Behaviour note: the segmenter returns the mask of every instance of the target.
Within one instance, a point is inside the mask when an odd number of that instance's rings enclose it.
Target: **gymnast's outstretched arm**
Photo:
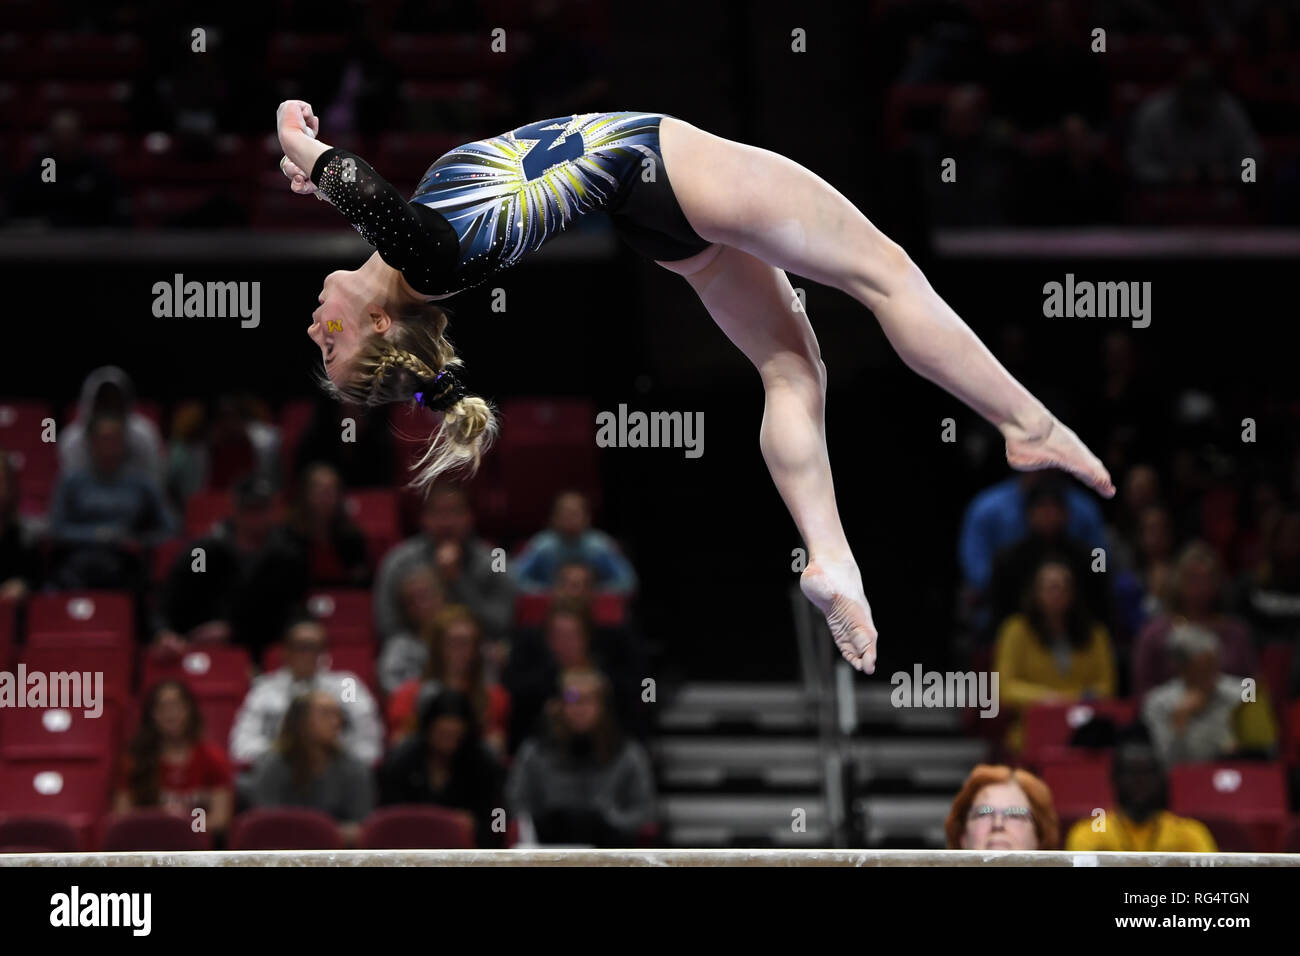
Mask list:
[[[285,156],[280,167],[290,179],[292,191],[305,195],[313,194],[333,205],[378,252],[384,263],[399,271],[413,290],[429,297],[442,297],[446,277],[458,260],[460,242],[455,231],[440,214],[421,204],[410,202],[358,155],[340,147],[332,147],[316,138],[319,122],[308,103],[292,100],[282,103],[277,113],[277,133]]]

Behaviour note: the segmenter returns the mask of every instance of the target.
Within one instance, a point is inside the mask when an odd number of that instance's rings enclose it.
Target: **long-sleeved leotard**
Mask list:
[[[389,265],[399,270],[414,290],[430,296],[450,295],[479,284],[499,270],[512,266],[582,215],[604,213],[611,217],[619,234],[639,253],[654,260],[682,260],[710,245],[694,232],[676,202],[659,147],[659,124],[663,114],[620,112],[575,115],[537,122],[490,139],[470,143],[450,151],[430,166],[409,202],[356,154],[334,147],[319,156],[310,175],[320,195],[337,207]]]

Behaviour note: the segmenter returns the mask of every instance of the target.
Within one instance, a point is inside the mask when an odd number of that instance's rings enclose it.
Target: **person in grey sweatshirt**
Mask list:
[[[655,820],[655,789],[650,759],[642,745],[620,733],[608,709],[609,683],[597,670],[576,669],[563,672],[560,698],[551,702],[548,731],[523,743],[512,765],[507,783],[507,801],[511,814],[519,817],[521,832],[544,844],[572,844],[611,847],[639,846],[643,841],[645,828]]]
[[[60,475],[51,500],[50,537],[55,547],[53,582],[60,588],[135,588],[143,585],[150,549],[174,533],[176,527],[155,478],[127,466],[127,422],[119,414],[99,413],[86,425],[89,465]]]
[[[434,486],[426,499],[420,520],[421,533],[399,544],[384,557],[377,574],[374,590],[375,624],[381,640],[410,629],[402,612],[401,583],[412,567],[421,564],[431,564],[443,586],[447,602],[468,606],[483,626],[486,639],[493,641],[505,640],[514,611],[515,587],[505,570],[505,560],[497,561],[487,544],[472,534],[473,519],[464,490],[456,484]]]

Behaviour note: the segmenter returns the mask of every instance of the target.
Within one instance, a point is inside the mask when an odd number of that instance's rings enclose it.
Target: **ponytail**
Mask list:
[[[463,366],[444,334],[448,319],[445,310],[431,303],[421,303],[405,310],[384,335],[372,334],[359,349],[342,385],[321,374],[321,386],[335,398],[367,406],[411,401],[442,412],[442,420],[423,455],[413,467],[411,486],[424,492],[440,476],[452,471],[476,472],[484,454],[494,439],[499,425],[493,406],[483,398],[467,393],[450,370]],[[435,395],[426,394],[433,386],[441,390]]]

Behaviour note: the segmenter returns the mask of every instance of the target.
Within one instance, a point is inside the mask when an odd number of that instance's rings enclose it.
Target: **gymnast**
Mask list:
[[[448,469],[474,468],[497,429],[491,406],[456,377],[460,363],[446,337],[447,314],[437,303],[516,263],[580,216],[602,212],[634,250],[687,280],[715,322],[758,370],[766,395],[759,442],[768,470],[809,552],[800,589],[824,615],[842,656],[860,671],[874,673],[878,637],[859,571],[838,515],[824,429],[826,371],[813,330],[786,275],[787,270],[845,292],[872,311],[907,366],[963,401],[1001,432],[1011,468],[1026,471],[1055,467],[1069,472],[1107,498],[1116,492],[1106,468],[1068,427],[1013,378],[932,287],[910,258],[831,185],[785,156],[714,135],[665,114],[632,112],[589,113],[544,120],[453,149],[430,166],[409,201],[359,156],[319,140],[319,121],[307,102],[288,99],[277,108],[277,131],[292,192],[329,201],[377,251],[356,269],[326,276],[308,334],[323,352],[322,384],[334,397],[366,405],[413,401],[444,414],[412,482],[423,488]]]

